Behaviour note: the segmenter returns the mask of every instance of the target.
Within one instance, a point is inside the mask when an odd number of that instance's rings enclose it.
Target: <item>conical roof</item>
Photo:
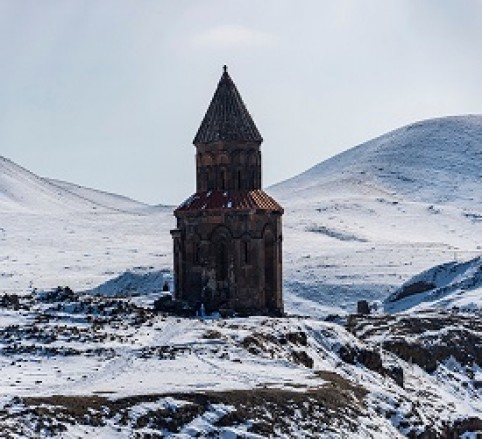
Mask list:
[[[262,142],[263,140],[242,99],[234,83],[228,73],[226,66],[223,66],[223,73],[209,107],[193,142],[195,144],[204,144],[222,141]]]

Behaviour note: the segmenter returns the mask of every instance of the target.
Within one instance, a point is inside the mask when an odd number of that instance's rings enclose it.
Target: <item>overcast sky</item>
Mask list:
[[[262,147],[264,187],[284,180],[339,152],[384,133],[417,120],[446,115],[481,113],[481,0],[230,0],[92,0],[0,0],[0,154],[40,175],[125,195],[152,204],[178,204],[195,190],[194,136],[209,104],[225,63],[264,139]]]

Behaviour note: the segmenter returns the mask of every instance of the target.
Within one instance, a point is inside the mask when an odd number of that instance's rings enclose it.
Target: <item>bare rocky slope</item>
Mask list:
[[[452,314],[352,316],[348,319],[348,331],[342,326],[319,319],[302,317],[280,318],[255,317],[200,321],[156,313],[146,297],[108,297],[79,294],[65,287],[24,296],[3,295],[0,305],[2,319],[11,318],[0,334],[1,351],[0,372],[3,379],[0,412],[0,435],[8,437],[78,437],[89,433],[101,437],[228,437],[340,437],[383,438],[392,437],[447,438],[481,430],[480,406],[481,398],[481,320]],[[473,356],[454,356],[455,335],[474,344]]]

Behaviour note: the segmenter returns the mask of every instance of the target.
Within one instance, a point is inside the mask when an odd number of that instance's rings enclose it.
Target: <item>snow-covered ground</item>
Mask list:
[[[157,398],[130,402],[125,425],[104,413],[104,433],[89,426],[68,427],[65,438],[88,433],[129,437],[142,411],[166,410],[166,398],[174,398],[180,405],[199,404],[183,425],[185,435],[213,432],[250,437],[248,424],[214,425],[234,410],[248,411],[226,394],[211,408],[175,394],[277,389],[291,394],[312,392],[327,405],[326,386],[346,387],[357,407],[360,437],[396,437],[431,426],[442,432],[444,421],[478,419],[481,402],[481,366],[464,364],[448,357],[434,372],[395,355],[397,344],[382,346],[389,322],[383,319],[361,323],[365,333],[351,335],[342,327],[323,320],[327,315],[353,313],[358,299],[382,302],[391,294],[418,280],[432,280],[440,290],[459,282],[452,300],[439,301],[440,313],[430,317],[441,323],[450,318],[443,311],[468,302],[481,327],[481,280],[470,289],[461,287],[461,280],[471,278],[477,268],[462,264],[457,276],[434,277],[438,266],[450,267],[479,256],[481,249],[481,116],[462,116],[424,121],[399,129],[363,144],[318,165],[299,176],[267,189],[284,207],[284,292],[286,309],[292,318],[270,320],[259,317],[205,322],[156,315],[150,310],[165,281],[172,282],[172,242],[169,232],[174,226],[173,207],[145,205],[127,198],[37,176],[6,159],[0,158],[0,300],[3,294],[22,296],[19,307],[6,298],[0,308],[0,391],[8,408],[0,414],[0,423],[18,422],[28,403],[12,402],[12,397],[98,395],[106,403],[136,395],[162,395]],[[279,434],[286,437],[305,435],[296,406]],[[46,301],[50,288],[69,286],[76,294],[64,302]],[[332,433],[334,437],[349,435],[353,425],[347,419]],[[405,386],[396,385],[389,371],[391,367],[403,369]],[[38,425],[36,412],[30,413],[25,432]],[[374,356],[363,351],[380,351],[382,364],[373,364]],[[285,341],[291,333],[305,333],[304,338]],[[350,345],[349,354],[344,356],[339,348]],[[391,322],[396,326],[401,323],[397,315]],[[377,336],[366,336],[372,327]],[[474,336],[478,328],[466,328]]]

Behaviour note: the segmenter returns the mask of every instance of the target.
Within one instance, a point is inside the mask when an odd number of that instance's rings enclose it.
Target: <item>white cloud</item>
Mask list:
[[[269,47],[278,44],[278,38],[276,35],[234,24],[214,27],[194,36],[192,39],[193,44],[199,46],[221,48]]]

